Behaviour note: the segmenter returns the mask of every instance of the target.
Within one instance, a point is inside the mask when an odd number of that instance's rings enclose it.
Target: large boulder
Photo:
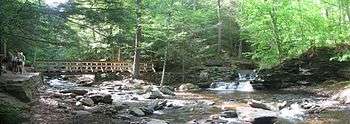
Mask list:
[[[101,103],[112,104],[113,98],[112,100],[112,96],[108,94],[109,95],[95,94],[90,96],[89,97],[94,101],[94,105],[95,104]]]
[[[1,76],[0,77],[0,91],[8,94],[15,97],[23,102],[28,102],[32,101],[35,97],[37,92],[37,90],[43,83],[43,81],[41,75],[38,73],[31,73],[20,75],[16,75],[8,73]]]
[[[287,102],[285,101],[281,103],[272,102],[270,103],[265,103],[261,101],[251,100],[248,102],[248,106],[249,105],[254,108],[259,108],[267,110],[276,111],[278,111],[284,108],[287,104]]]
[[[129,109],[130,114],[135,115],[133,116],[141,117],[146,115],[141,109],[136,107],[132,107],[131,109],[130,107],[130,111]]]
[[[179,89],[178,87],[178,90],[183,92],[188,91],[195,91],[199,90],[199,87],[196,85],[190,83],[187,83],[185,84],[180,85]]]
[[[236,110],[229,110],[231,111],[227,111],[221,112],[220,116],[226,118],[234,118],[238,117]]]
[[[245,107],[237,107],[236,112],[237,110],[238,119],[245,123],[262,124],[274,124],[277,120],[278,114],[280,113],[267,110],[257,108]]]

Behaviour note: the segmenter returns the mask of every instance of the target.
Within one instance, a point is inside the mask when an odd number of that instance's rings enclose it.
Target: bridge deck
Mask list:
[[[40,61],[35,63],[35,70],[40,72],[49,73],[87,73],[108,72],[131,72],[132,70],[132,63],[124,62],[90,62],[86,61],[78,62],[74,62],[54,61]],[[140,63],[140,71],[143,72],[149,72],[153,70],[153,66],[152,64]]]

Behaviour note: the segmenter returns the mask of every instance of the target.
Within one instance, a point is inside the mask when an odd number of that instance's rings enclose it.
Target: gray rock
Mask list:
[[[157,110],[161,110],[165,108],[167,105],[167,101],[165,100],[163,101],[157,101],[151,102],[148,106],[148,108],[150,108],[155,111]]]
[[[154,109],[150,107],[141,107],[140,109],[147,115],[152,115],[154,111]]]
[[[67,90],[63,90],[59,92],[62,93],[73,93],[77,95],[84,95],[89,92],[85,90],[75,89],[69,89]]]
[[[149,92],[151,93],[146,94],[146,97],[144,98],[151,99],[163,99],[164,97],[160,91],[159,90],[155,90],[153,91]]]
[[[286,106],[287,102],[285,101],[281,103],[274,103],[276,102],[266,103],[262,102],[262,101],[251,100],[248,102],[248,106],[249,105],[254,108],[260,108],[262,109],[274,111],[278,111],[282,109]]]
[[[93,100],[94,104],[97,104],[102,101],[103,97],[102,95],[95,95],[97,94],[90,96],[88,97],[91,98]]]
[[[167,87],[162,87],[159,89],[163,94],[175,96],[175,93]]]
[[[97,94],[99,95],[94,94],[96,95],[88,96],[94,101],[94,105],[95,104],[101,103],[112,104],[113,98],[112,100],[112,96],[108,94],[109,95],[103,95]]]
[[[90,98],[84,98],[80,100],[81,103],[86,106],[93,106],[94,105],[94,101]]]
[[[131,100],[136,100],[134,101],[140,100],[136,97],[132,97],[134,98],[131,98]]]
[[[236,111],[238,116],[238,119],[244,122],[247,122],[257,124],[273,124],[277,119],[279,113],[267,110],[257,108],[245,107],[237,107]]]
[[[74,111],[73,114],[78,117],[85,117],[91,115],[91,113],[87,111],[80,110],[78,111]]]
[[[312,114],[316,113],[319,113],[325,109],[326,108],[319,106],[321,105],[314,103],[316,102],[304,102],[301,104],[301,108],[305,109],[308,113],[314,113]]]
[[[234,118],[238,117],[237,112],[235,110],[231,110],[229,111],[225,111],[220,114],[221,117],[228,118]]]
[[[129,90],[131,88],[127,87],[129,86],[123,85],[119,87],[118,90]]]
[[[41,77],[42,76],[38,73],[31,73],[20,75],[21,74],[16,75],[12,74],[7,73],[9,74],[3,74],[0,78],[0,91],[4,92],[10,95],[15,97],[21,101],[26,103],[30,102],[36,97],[35,93],[36,93],[38,88],[43,84]]]
[[[167,121],[156,119],[151,119],[145,124],[169,124]]]
[[[151,92],[153,90],[153,86],[151,85],[145,88],[145,90],[141,93],[143,94]]]
[[[81,96],[77,96],[74,98],[78,101],[83,98],[85,97]]]
[[[141,117],[146,115],[141,109],[134,107],[133,107],[129,110],[130,114],[131,114],[138,117]]]
[[[90,112],[81,110],[79,111],[74,111],[73,114],[74,115],[73,118],[74,122],[84,123],[88,123],[89,122],[89,118],[90,119],[92,114]]]
[[[108,104],[112,104],[113,100],[111,95],[109,94],[107,95],[105,95],[102,100],[102,102]]]
[[[196,85],[189,83],[185,84],[183,84],[177,89],[180,91],[194,91],[199,90],[199,87]]]

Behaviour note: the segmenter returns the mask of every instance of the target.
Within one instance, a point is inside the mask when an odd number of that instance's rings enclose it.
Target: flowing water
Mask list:
[[[249,71],[245,70],[240,72],[237,80],[230,82],[214,82],[211,87],[211,88],[193,93],[196,95],[191,96],[189,95],[181,97],[177,97],[174,99],[169,99],[169,101],[173,101],[174,104],[184,104],[182,108],[178,109],[174,109],[161,111],[156,112],[152,117],[168,121],[172,124],[181,124],[186,123],[194,119],[204,119],[208,118],[211,114],[217,114],[224,110],[219,106],[225,107],[225,104],[237,105],[241,105],[246,104],[246,101],[252,99],[258,100],[262,100],[268,102],[278,102],[287,101],[290,106],[292,103],[301,102],[304,100],[321,101],[327,101],[328,98],[315,96],[311,94],[305,92],[294,90],[296,91],[264,91],[254,90],[250,82],[255,79],[256,76],[254,71]],[[343,109],[339,109],[338,107],[333,107],[336,109],[325,111],[317,115],[317,119],[306,119],[309,117],[306,116],[302,118],[303,120],[297,123],[302,123],[307,120],[314,124],[324,123],[350,124],[350,111],[349,107],[343,107]],[[89,92],[111,92],[109,91],[104,91],[104,89],[100,89],[97,87],[80,87],[75,84],[70,82],[57,79],[51,79],[46,81],[50,87],[48,90],[58,90],[74,88],[82,88],[89,89]],[[126,100],[130,99],[120,95],[112,94],[114,101],[118,99]],[[215,102],[215,105],[209,105],[199,102],[202,100],[211,100]],[[197,96],[203,96],[206,97],[202,99]],[[219,109],[215,109],[211,106],[215,106]],[[286,116],[288,116],[289,112],[285,112]],[[141,97],[138,99],[143,100]],[[108,90],[114,90],[113,88]]]
[[[210,88],[209,89],[209,90],[220,91],[236,91],[249,92],[253,92],[254,90],[252,84],[251,86],[251,81],[255,80],[256,76],[257,76],[254,70],[239,70],[238,73],[238,78],[236,81],[230,82],[216,82],[212,83]]]

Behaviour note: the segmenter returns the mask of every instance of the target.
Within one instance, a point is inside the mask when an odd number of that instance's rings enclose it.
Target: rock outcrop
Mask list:
[[[5,74],[0,77],[0,89],[4,92],[10,95],[15,97],[23,102],[29,102],[34,99],[35,96],[38,88],[43,84],[42,79],[39,73],[32,73],[30,74],[19,75],[9,74]]]
[[[25,120],[29,118],[29,106],[28,104],[34,100],[38,95],[37,96],[38,89],[43,83],[41,76],[39,73],[35,73],[20,75],[11,74],[7,73],[0,76],[0,123],[20,123]]]
[[[339,53],[339,49],[337,48],[321,47],[323,48],[318,48],[312,49],[308,51],[296,58],[288,59],[283,62],[277,66],[267,69],[260,70],[258,74],[260,79],[260,80],[254,82],[254,84],[259,84],[263,85],[267,90],[272,88],[276,89],[281,88],[298,85],[310,85],[314,83],[320,83],[329,80],[346,80],[350,79],[348,75],[350,64],[349,62],[342,62],[331,59]]]

